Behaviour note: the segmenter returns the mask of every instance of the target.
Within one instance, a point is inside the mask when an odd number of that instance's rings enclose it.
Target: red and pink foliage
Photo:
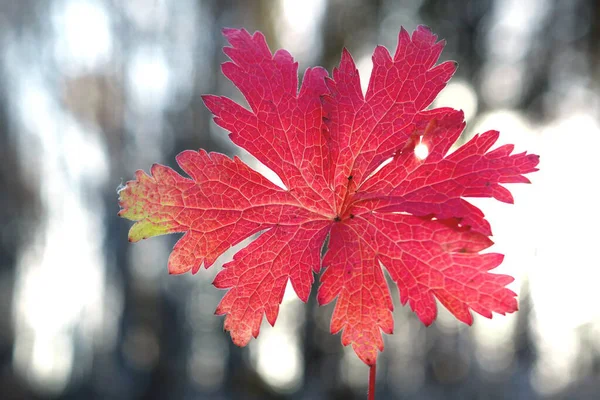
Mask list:
[[[263,316],[274,325],[288,280],[301,300],[307,302],[315,274],[324,268],[317,297],[320,305],[337,299],[331,325],[332,334],[342,331],[342,344],[351,345],[362,361],[372,366],[383,347],[382,332],[393,333],[393,304],[383,271],[384,267],[398,287],[402,305],[407,303],[426,326],[437,318],[436,298],[460,321],[472,324],[471,310],[489,318],[517,310],[516,294],[506,287],[514,278],[489,272],[504,260],[500,253],[479,253],[491,246],[491,229],[482,212],[464,198],[489,197],[512,204],[513,198],[503,184],[530,182],[523,175],[537,170],[538,156],[524,153],[512,154],[512,144],[489,151],[499,137],[494,130],[476,136],[452,153],[448,153],[465,127],[463,112],[447,108],[427,109],[455,72],[455,62],[436,63],[444,46],[427,28],[420,26],[411,36],[402,28],[394,56],[381,46],[373,54],[373,72],[365,95],[361,92],[360,78],[352,57],[345,49],[331,78],[323,68],[307,68],[298,91],[298,65],[285,49],[272,54],[262,34],[233,29],[223,30],[231,46],[223,49],[232,61],[223,64],[222,71],[244,95],[250,110],[225,97],[209,95],[202,97],[218,125],[227,130],[232,141],[252,154],[280,177],[286,189],[280,188],[238,159],[203,151],[183,151],[176,160],[188,178],[163,165],[153,165],[150,177],[140,170],[120,193],[121,216],[136,221],[130,232],[131,242],[160,234],[184,232],[169,258],[169,272],[178,274],[210,267],[225,250],[256,233],[261,235],[235,255],[215,278],[215,287],[228,290],[215,312],[226,315],[225,326],[235,343],[242,346],[258,335]],[[413,151],[419,142],[428,146],[428,155],[422,160]],[[320,259],[325,238],[330,237],[326,255]]]

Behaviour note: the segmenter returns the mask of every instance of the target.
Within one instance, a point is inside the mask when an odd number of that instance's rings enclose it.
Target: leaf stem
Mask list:
[[[368,396],[368,400],[375,400],[375,393],[376,373],[376,364],[374,364],[370,366],[369,377],[369,383]]]

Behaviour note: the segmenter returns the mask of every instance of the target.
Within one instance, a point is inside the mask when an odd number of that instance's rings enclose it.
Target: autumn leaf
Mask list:
[[[323,68],[308,68],[298,89],[298,65],[285,49],[272,54],[260,32],[250,35],[246,30],[224,29],[224,34],[231,46],[223,50],[232,61],[222,64],[222,71],[245,96],[249,109],[225,97],[209,95],[203,97],[217,124],[230,133],[229,138],[277,174],[285,186],[284,190],[236,158],[202,151],[183,151],[176,160],[188,178],[163,165],[153,164],[150,176],[140,170],[120,193],[120,216],[136,221],[129,233],[130,242],[162,234],[184,232],[168,259],[169,273],[178,274],[210,267],[228,248],[255,234],[261,234],[226,263],[213,282],[217,288],[228,290],[215,312],[225,316],[225,328],[240,347],[258,336],[263,316],[274,325],[288,280],[301,300],[307,302],[315,274],[324,268],[317,297],[320,305],[337,299],[331,323],[331,333],[342,332],[342,344],[351,345],[362,361],[371,366],[384,346],[381,332],[393,333],[393,303],[383,269],[398,286],[402,305],[407,303],[425,325],[431,324],[437,315],[436,298],[460,321],[472,324],[471,310],[486,317],[517,311],[516,294],[506,287],[514,278],[488,272],[502,263],[502,254],[480,252],[491,246],[491,228],[483,213],[464,198],[489,197],[512,204],[513,198],[503,184],[529,182],[524,174],[535,172],[539,157],[527,153],[512,154],[512,144],[490,150],[499,137],[493,130],[476,136],[454,152],[448,153],[465,127],[463,112],[448,108],[426,109],[455,72],[455,62],[436,64],[444,45],[425,27],[419,26],[411,36],[402,28],[394,56],[381,46],[373,53],[373,70],[366,94],[362,94],[359,75],[350,53],[344,49],[340,63],[330,78]],[[416,145],[427,145],[428,155],[422,159],[415,154]],[[320,259],[325,238],[330,237],[326,255]]]

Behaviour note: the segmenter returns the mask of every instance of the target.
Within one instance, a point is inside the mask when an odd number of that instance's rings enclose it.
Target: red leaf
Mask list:
[[[169,258],[170,273],[196,272],[202,264],[207,268],[230,247],[256,233],[263,232],[250,245],[239,251],[215,278],[214,286],[228,290],[215,312],[226,315],[225,326],[235,343],[242,346],[258,335],[263,316],[274,325],[288,279],[301,300],[307,301],[315,274],[321,267],[320,253],[327,235],[330,243],[322,263],[325,268],[317,296],[321,305],[337,299],[331,326],[332,333],[342,332],[342,344],[351,345],[363,362],[374,366],[379,351],[383,351],[382,332],[393,333],[393,304],[383,272],[384,267],[398,286],[402,304],[408,303],[424,324],[430,325],[437,315],[436,298],[459,320],[472,324],[471,310],[491,319],[493,312],[503,314],[517,311],[516,294],[505,287],[514,278],[488,272],[502,263],[502,254],[480,252],[492,245],[490,226],[481,211],[464,198],[489,197],[512,204],[514,198],[502,184],[530,182],[524,175],[535,171],[540,158],[524,153],[512,154],[512,144],[489,151],[499,136],[495,130],[477,135],[453,153],[447,154],[465,127],[463,113],[449,108],[425,110],[456,70],[452,61],[435,66],[444,45],[426,27],[419,27],[411,36],[402,28],[394,58],[381,46],[373,54],[374,68],[366,95],[362,95],[359,74],[349,53],[344,49],[340,64],[330,79],[321,67],[307,69],[299,91],[297,85],[297,64],[284,49],[271,54],[261,33],[250,34],[244,30],[226,29],[223,33],[232,45],[224,50],[233,62],[223,63],[223,72],[241,91],[250,105],[250,111],[226,97],[203,96],[218,125],[229,131],[232,141],[249,152],[278,175],[287,189],[279,188],[238,159],[214,153],[185,151],[176,158],[188,179],[165,166],[153,165],[150,177],[140,170],[120,193],[121,216],[136,221],[129,234],[131,242],[164,233],[185,232]],[[428,156],[422,160],[414,154],[418,142],[428,146]]]

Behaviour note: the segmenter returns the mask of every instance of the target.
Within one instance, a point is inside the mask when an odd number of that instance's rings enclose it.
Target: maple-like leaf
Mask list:
[[[492,197],[512,204],[512,195],[502,184],[530,182],[523,175],[537,170],[538,156],[524,153],[512,154],[512,144],[490,150],[499,136],[494,130],[476,136],[455,151],[448,153],[465,127],[463,113],[449,108],[426,109],[455,72],[455,62],[436,63],[444,45],[425,27],[419,26],[411,36],[402,28],[394,56],[381,46],[373,54],[374,67],[366,94],[362,93],[358,71],[350,54],[344,49],[340,63],[330,78],[322,68],[307,68],[298,91],[297,64],[285,49],[272,54],[260,32],[251,35],[245,30],[227,29],[223,32],[231,46],[223,49],[232,61],[222,64],[223,73],[238,87],[249,104],[250,110],[227,98],[211,95],[202,97],[218,125],[230,132],[230,139],[276,173],[286,187],[281,189],[238,159],[203,151],[183,151],[176,160],[189,179],[164,166],[154,164],[150,176],[141,171],[120,192],[120,216],[136,221],[128,234],[131,242],[160,234],[184,232],[170,256],[168,266],[171,273],[197,272],[202,264],[207,268],[230,247],[255,234],[261,235],[235,255],[215,278],[214,286],[228,290],[215,312],[226,315],[225,326],[235,343],[242,346],[258,335],[263,316],[274,325],[288,280],[302,301],[307,301],[315,274],[323,267],[317,302],[323,305],[337,299],[331,325],[332,334],[342,331],[342,344],[351,345],[363,362],[374,366],[379,351],[383,350],[382,332],[393,333],[393,303],[384,274],[384,267],[398,287],[402,304],[408,304],[424,324],[430,325],[437,315],[436,298],[459,320],[471,325],[471,310],[491,319],[493,312],[503,314],[517,310],[516,294],[505,287],[514,278],[488,272],[502,263],[502,254],[480,252],[492,246],[490,226],[479,209],[464,199],[470,197]],[[428,155],[422,160],[413,151],[420,142],[428,147]],[[321,261],[321,248],[329,235],[328,251]]]

